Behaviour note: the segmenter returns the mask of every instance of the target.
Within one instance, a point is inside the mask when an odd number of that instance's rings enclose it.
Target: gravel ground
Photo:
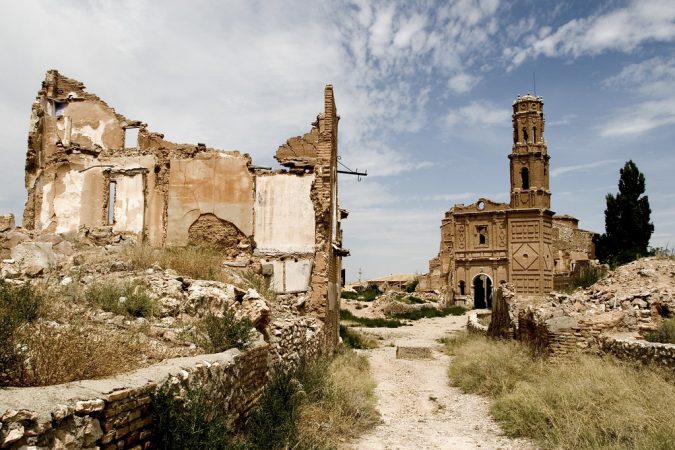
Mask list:
[[[360,329],[360,331],[382,337],[382,347],[375,349],[362,351],[369,359],[374,377],[377,383],[376,394],[383,423],[357,441],[350,443],[348,449],[494,449],[513,450],[535,449],[535,445],[523,440],[515,440],[504,437],[498,425],[489,417],[487,400],[479,396],[461,393],[459,389],[449,386],[447,371],[451,358],[442,353],[437,339],[466,327],[466,316],[450,316],[416,321],[414,325],[393,329]],[[411,360],[396,359],[396,346],[409,346],[432,347],[433,359]]]

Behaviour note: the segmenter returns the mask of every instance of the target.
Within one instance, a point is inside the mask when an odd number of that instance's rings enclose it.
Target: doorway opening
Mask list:
[[[484,274],[479,274],[474,278],[473,283],[474,305],[474,309],[491,309],[492,305],[493,284],[491,278]]]

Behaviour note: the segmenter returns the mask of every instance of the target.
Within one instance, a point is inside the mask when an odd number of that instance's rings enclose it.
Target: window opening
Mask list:
[[[528,189],[530,188],[529,177],[529,172],[528,168],[524,167],[521,170],[522,189]]]
[[[523,142],[526,143],[528,142],[528,136],[527,129],[525,128],[523,128]]]
[[[465,280],[464,282],[463,280],[459,282],[459,285],[460,295],[465,295],[465,285],[466,287]]]
[[[124,149],[132,148],[136,148],[138,145],[138,135],[139,131],[138,128],[125,128],[124,145]]]
[[[114,207],[116,192],[116,181],[111,180],[109,186],[109,190],[108,209],[107,211],[108,225],[114,225]]]
[[[488,241],[487,230],[487,226],[478,226],[477,229],[479,237],[479,245],[487,245]]]
[[[56,117],[60,117],[64,115],[66,104],[65,102],[54,102],[54,112]]]
[[[536,133],[537,131],[536,127],[533,127],[533,143],[537,143],[537,135]]]

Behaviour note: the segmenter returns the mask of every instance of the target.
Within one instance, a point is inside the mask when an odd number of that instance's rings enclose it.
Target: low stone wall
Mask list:
[[[468,315],[467,324],[467,332],[487,335],[488,330],[488,326],[479,322],[482,317],[490,316],[492,314],[489,312],[479,312],[473,311]]]
[[[53,386],[30,388],[9,388],[0,390],[0,449],[44,450],[53,448],[64,449],[143,449],[152,447],[152,394],[166,382],[186,386],[198,384],[206,389],[210,398],[228,413],[231,427],[235,426],[246,418],[262,393],[271,372],[292,367],[305,356],[314,357],[321,351],[323,340],[323,327],[313,318],[295,318],[271,323],[269,343],[260,338],[244,352],[234,349],[216,354],[170,359],[159,364],[109,379],[80,381]]]
[[[659,366],[675,369],[675,344],[653,343],[631,337],[602,336],[599,341],[601,350],[624,360],[645,363],[652,363]]]

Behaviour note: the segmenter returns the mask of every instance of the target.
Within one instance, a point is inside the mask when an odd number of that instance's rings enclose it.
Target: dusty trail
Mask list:
[[[450,316],[442,318],[423,319],[410,326],[393,329],[361,329],[361,331],[384,337],[383,346],[377,349],[361,351],[369,357],[374,377],[377,383],[376,394],[383,423],[357,441],[349,444],[351,449],[494,449],[513,450],[534,449],[533,445],[525,441],[510,439],[502,435],[498,425],[488,416],[488,402],[479,396],[463,394],[459,389],[449,386],[446,372],[451,359],[441,352],[437,339],[451,332],[465,328],[466,316],[458,317]],[[424,346],[433,348],[433,359],[419,360],[396,359],[396,345],[405,346]]]

